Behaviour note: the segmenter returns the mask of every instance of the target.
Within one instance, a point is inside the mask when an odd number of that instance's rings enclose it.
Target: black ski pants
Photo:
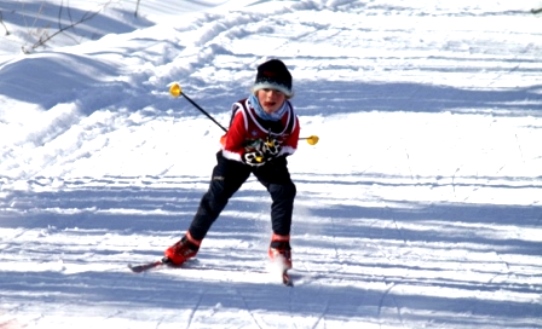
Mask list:
[[[208,191],[202,197],[197,211],[189,228],[189,232],[194,239],[201,240],[205,237],[211,226],[218,217],[233,195],[249,177],[252,172],[258,180],[268,191],[272,199],[271,212],[272,229],[274,234],[283,235],[290,235],[294,199],[296,194],[296,188],[290,177],[286,157],[279,157],[259,167],[253,167],[240,162],[224,158],[220,150],[217,154],[217,163],[213,170],[212,176]]]

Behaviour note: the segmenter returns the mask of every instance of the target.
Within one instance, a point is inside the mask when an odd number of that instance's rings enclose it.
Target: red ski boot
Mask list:
[[[189,259],[194,257],[197,253],[199,249],[201,242],[192,238],[188,231],[185,236],[180,240],[176,243],[164,251],[165,256],[171,264],[175,266],[179,266]]]
[[[289,240],[289,236],[282,236],[275,234],[273,234],[268,252],[268,255],[272,262],[273,263],[278,263],[284,270],[292,269],[291,250]]]

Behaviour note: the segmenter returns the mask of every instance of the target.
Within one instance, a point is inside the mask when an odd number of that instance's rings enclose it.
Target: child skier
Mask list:
[[[233,104],[230,125],[227,132],[221,139],[222,146],[216,157],[217,163],[213,170],[209,189],[202,197],[197,211],[186,233],[180,240],[165,251],[166,260],[175,265],[180,265],[196,255],[203,239],[212,225],[233,195],[249,177],[251,172],[270,194],[272,201],[271,211],[272,233],[268,255],[272,261],[280,260],[285,269],[292,268],[290,236],[294,198],[296,194],[296,188],[290,177],[286,157],[293,154],[297,147],[300,129],[299,121],[289,100],[293,96],[292,85],[292,76],[283,62],[277,59],[271,59],[258,66],[256,78],[250,96]]]

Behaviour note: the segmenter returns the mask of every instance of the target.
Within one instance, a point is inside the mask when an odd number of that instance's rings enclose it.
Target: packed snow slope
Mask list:
[[[322,0],[282,1],[141,1],[136,14],[136,1],[86,1],[0,0],[0,61],[0,329],[31,328],[374,328],[505,329],[542,328],[542,149],[541,16],[529,10],[542,7],[540,0],[496,1],[326,1]],[[155,260],[184,233],[207,186],[222,130],[183,98],[169,96],[168,85],[177,80],[185,93],[225,126],[228,122],[231,103],[248,95],[258,64],[271,57],[283,59],[294,75],[295,103],[303,137],[318,135],[321,141],[313,146],[303,142],[288,162],[297,189],[292,236],[295,288],[283,287],[267,269],[266,249],[270,239],[269,196],[252,177],[232,199],[208,235],[191,269],[162,269],[142,274],[131,273],[126,265]]]

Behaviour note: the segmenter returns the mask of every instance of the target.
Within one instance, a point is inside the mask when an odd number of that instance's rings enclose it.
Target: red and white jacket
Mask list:
[[[291,155],[296,151],[298,143],[300,130],[299,121],[290,102],[286,101],[287,105],[287,109],[280,120],[275,121],[265,120],[257,116],[255,110],[249,106],[248,99],[242,99],[232,105],[232,116],[229,128],[225,135],[221,137],[222,153],[224,157],[228,159],[242,162],[242,156],[245,152],[245,147],[252,141],[259,139],[265,140],[269,136],[279,141],[282,147],[280,151],[279,155]]]

